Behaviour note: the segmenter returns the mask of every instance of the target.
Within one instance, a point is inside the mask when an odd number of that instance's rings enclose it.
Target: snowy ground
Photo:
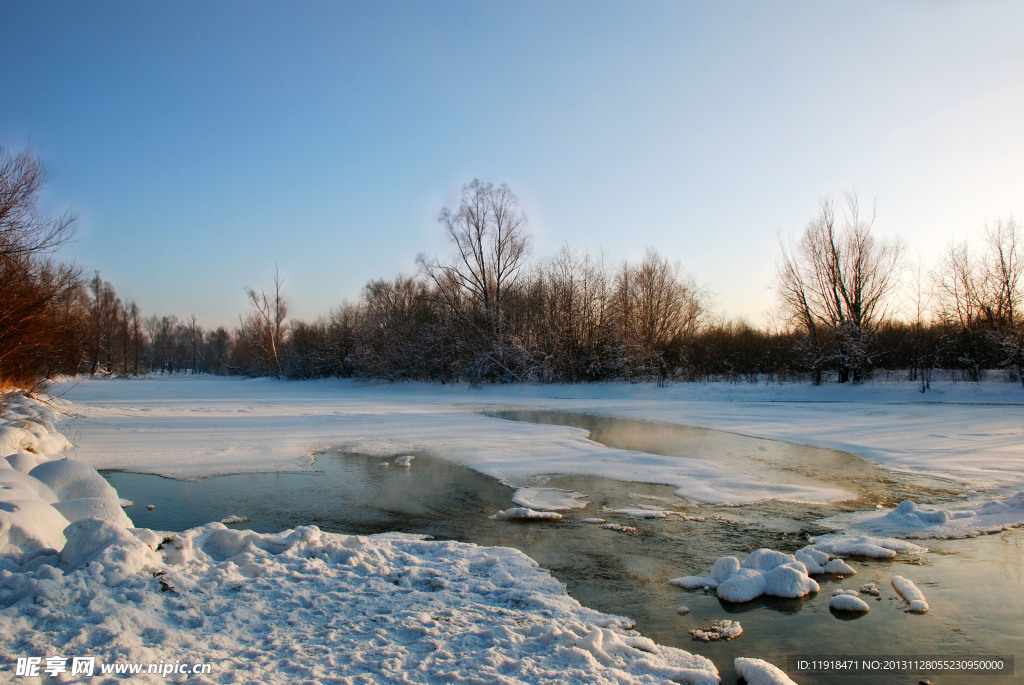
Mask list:
[[[945,478],[979,491],[980,504],[924,510],[910,503],[836,525],[873,525],[879,530],[953,523],[970,535],[968,510],[986,527],[1017,525],[1024,482],[1024,391],[1011,384],[947,385],[923,396],[908,384],[844,387],[709,385],[649,386],[623,385],[483,387],[160,377],[140,380],[61,382],[50,390],[71,418],[21,402],[0,421],[0,449],[10,469],[0,468],[0,528],[5,546],[0,555],[0,672],[11,672],[18,657],[97,656],[99,663],[211,662],[217,671],[190,682],[397,681],[569,682],[718,682],[717,669],[708,660],[657,644],[629,630],[627,620],[583,608],[547,573],[518,551],[396,536],[345,537],[306,527],[271,536],[231,530],[218,523],[171,535],[130,528],[111,498],[83,468],[48,461],[68,456],[92,466],[192,478],[228,473],[309,470],[318,449],[339,446],[388,458],[408,452],[435,453],[522,487],[538,474],[573,473],[671,485],[693,501],[736,504],[769,498],[823,502],[847,496],[840,483],[833,488],[764,481],[756,474],[701,461],[617,450],[591,442],[580,429],[506,421],[478,413],[508,407],[560,409],[725,429],[745,434],[850,450],[893,467]],[[736,670],[783,683],[785,675],[762,662],[737,659]],[[518,494],[529,505],[551,505],[556,492],[522,488]],[[18,472],[31,470],[50,485]],[[176,674],[151,681],[186,680]]]

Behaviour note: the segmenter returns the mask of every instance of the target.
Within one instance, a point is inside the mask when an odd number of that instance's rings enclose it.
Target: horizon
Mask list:
[[[1020,216],[1024,138],[1016,113],[1024,103],[1024,54],[1014,47],[1024,8],[1013,2],[807,4],[541,3],[327,4],[287,7],[266,3],[181,4],[171,7],[114,3],[102,13],[68,2],[25,5],[3,0],[0,11],[10,35],[1,45],[0,144],[15,154],[30,145],[49,171],[43,210],[78,212],[77,235],[58,255],[100,275],[148,315],[195,315],[205,328],[228,327],[247,307],[245,288],[270,289],[278,264],[293,319],[310,321],[357,297],[366,282],[414,273],[416,254],[448,254],[439,210],[456,207],[462,186],[474,179],[511,186],[530,220],[534,261],[553,256],[565,244],[605,255],[610,263],[638,260],[652,246],[713,294],[715,316],[766,324],[780,242],[797,236],[817,213],[820,199],[853,190],[877,209],[876,236],[903,238],[909,258],[931,267],[950,242],[973,237],[998,217]]]

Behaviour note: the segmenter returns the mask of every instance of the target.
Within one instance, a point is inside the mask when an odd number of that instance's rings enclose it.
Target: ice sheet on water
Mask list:
[[[876,535],[902,537],[944,539],[971,537],[981,534],[999,532],[1005,529],[1024,525],[1024,492],[1019,492],[1001,499],[960,501],[948,504],[944,508],[923,507],[911,500],[905,500],[894,508],[844,514],[824,519],[821,524]]]
[[[490,517],[496,520],[558,520],[564,517],[556,512],[538,511],[525,507],[516,507],[500,511]]]
[[[523,487],[516,490],[512,497],[512,502],[520,506],[536,510],[551,511],[559,511],[586,508],[589,503],[585,500],[588,496],[582,493],[554,488],[542,487]]]

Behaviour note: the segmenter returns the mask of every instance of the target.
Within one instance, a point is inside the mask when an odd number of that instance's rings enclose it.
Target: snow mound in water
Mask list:
[[[870,607],[864,600],[859,597],[859,592],[852,590],[835,590],[829,604],[830,609],[846,612],[857,613],[865,613],[869,611]]]
[[[761,659],[740,657],[734,659],[734,666],[739,676],[745,680],[748,685],[796,685],[795,681],[791,679],[779,668]]]
[[[670,583],[689,589],[705,588],[716,589],[719,598],[731,602],[746,602],[763,595],[792,598],[803,596],[820,591],[818,583],[809,577],[807,567],[794,556],[773,550],[764,548],[753,551],[742,563],[735,557],[721,557],[711,568],[709,577],[689,576],[672,579]]]
[[[913,581],[902,576],[897,575],[892,577],[891,584],[900,596],[909,603],[909,611],[913,613],[927,613],[930,608],[923,594]]]
[[[489,518],[497,520],[558,520],[562,518],[562,515],[555,512],[538,511],[525,507],[518,507],[500,511]]]

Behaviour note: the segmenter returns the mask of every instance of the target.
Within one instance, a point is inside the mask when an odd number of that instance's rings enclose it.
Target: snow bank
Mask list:
[[[560,520],[563,516],[555,512],[542,511],[538,511],[525,507],[518,507],[500,511],[489,518],[497,520]]]
[[[586,508],[589,503],[581,500],[589,496],[581,493],[554,488],[534,487],[522,487],[515,491],[511,502],[527,508],[546,511],[557,511]]]
[[[86,519],[95,519],[125,529],[133,525],[123,510],[116,492],[91,465],[62,458],[67,441],[55,430],[53,409],[39,401],[12,392],[3,397],[4,423],[0,428],[0,441],[3,451],[24,450],[8,454],[3,461],[13,468],[0,469],[0,555],[8,556],[7,562],[23,561],[41,549],[62,550],[68,543],[66,536],[69,524]],[[24,448],[53,451],[27,452]],[[17,425],[16,429],[11,426],[12,417]]]
[[[796,685],[795,681],[791,679],[779,668],[761,659],[740,657],[734,659],[734,667],[740,677],[744,679],[747,685]]]
[[[722,557],[711,567],[710,575],[705,577],[689,576],[671,579],[670,583],[688,589],[708,588],[715,589],[719,598],[731,602],[746,602],[763,595],[794,598],[820,591],[818,583],[809,577],[806,566],[794,556],[773,550],[762,548],[750,553],[742,563],[735,557]]]
[[[892,577],[891,584],[900,596],[909,603],[909,611],[913,613],[927,613],[930,608],[923,594],[913,581],[902,576],[897,575]]]
[[[0,574],[0,650],[7,654],[63,654],[76,650],[97,656],[100,663],[183,659],[214,664],[213,681],[229,678],[270,683],[361,680],[396,682],[413,672],[425,681],[651,683],[665,682],[718,683],[717,669],[708,659],[661,646],[626,628],[628,620],[581,607],[551,575],[519,551],[392,534],[367,537],[329,534],[310,526],[273,535],[231,530],[216,522],[175,535],[154,550],[124,529],[103,522],[87,521],[70,525],[67,545],[58,560],[18,574]]]
[[[831,517],[822,521],[823,525],[843,528],[871,534],[899,537],[945,539],[969,537],[1003,531],[1009,528],[1024,526],[1024,491],[1000,499],[960,502],[948,505],[944,508],[925,508],[910,500],[903,501],[896,508],[864,512],[857,512]]]

